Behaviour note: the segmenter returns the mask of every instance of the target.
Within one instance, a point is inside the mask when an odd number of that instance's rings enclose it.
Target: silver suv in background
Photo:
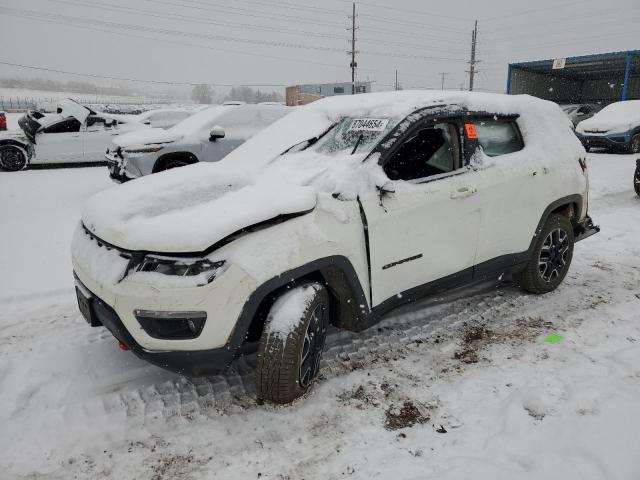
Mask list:
[[[150,174],[203,161],[212,162],[218,161],[261,130],[288,113],[291,108],[277,104],[256,104],[231,103],[211,107],[197,113],[166,130],[153,128],[142,132],[134,132],[115,138],[106,155],[111,178],[119,183]]]

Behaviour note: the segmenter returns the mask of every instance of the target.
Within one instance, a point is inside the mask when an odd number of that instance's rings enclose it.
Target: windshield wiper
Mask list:
[[[352,156],[356,151],[363,138],[363,133],[360,133],[360,134],[353,149],[351,153]]]

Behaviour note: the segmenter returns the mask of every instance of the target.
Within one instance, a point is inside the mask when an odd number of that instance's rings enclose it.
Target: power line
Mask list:
[[[10,66],[29,69],[86,77],[123,81],[169,85],[181,85],[194,86],[203,84],[220,87],[246,86],[251,87],[265,86],[270,87],[280,87],[287,86],[284,84],[237,84],[239,83],[229,84],[205,82],[200,82],[196,83],[190,82],[168,81],[129,78],[94,74],[73,72],[45,67],[13,63],[4,61],[0,61],[0,64]]]
[[[236,22],[219,22],[214,20],[194,16],[152,11],[114,5],[110,6],[98,5],[93,4],[80,0],[46,0],[51,2],[82,6],[88,8],[119,12],[130,12],[134,14],[146,17],[159,18],[189,22],[208,25],[215,25],[233,28],[235,27],[254,30],[271,32],[297,36],[327,38],[333,40],[339,40],[341,39],[331,34],[316,32],[275,27],[266,27],[259,25]],[[426,47],[415,43],[397,42],[365,38],[365,43],[381,44],[415,48],[425,51]],[[462,53],[461,50],[452,49],[447,46],[447,50],[456,53]]]
[[[198,33],[164,29],[136,24],[128,24],[61,15],[50,13],[43,13],[27,10],[0,7],[0,11],[4,11],[8,14],[21,17],[41,19],[55,19],[77,23],[106,26],[111,28],[141,31],[166,35],[172,35],[191,38],[200,38],[210,40],[215,40],[227,42],[274,46],[284,48],[304,49],[331,52],[342,52],[341,48],[278,41],[260,40],[238,37]],[[396,52],[378,51],[361,51],[369,55],[399,58],[430,60],[455,61],[460,61],[460,58],[405,54]]]

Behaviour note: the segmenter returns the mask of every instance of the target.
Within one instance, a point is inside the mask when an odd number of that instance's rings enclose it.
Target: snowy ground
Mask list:
[[[640,201],[631,190],[635,156],[590,154],[589,159],[592,188],[590,211],[603,232],[577,245],[571,272],[559,290],[544,296],[530,296],[507,284],[475,288],[467,297],[451,296],[390,315],[382,324],[361,334],[338,333],[331,336],[319,384],[304,398],[289,407],[256,406],[253,397],[252,377],[245,363],[225,377],[188,380],[142,363],[129,352],[122,352],[105,329],[90,329],[79,315],[74,298],[68,246],[84,198],[111,185],[104,168],[42,170],[0,174],[0,426],[0,478],[203,479],[207,478],[318,479],[348,478],[449,479],[640,479],[640,460],[637,443],[640,426],[640,231]],[[561,334],[565,340],[554,344],[542,340],[551,333]]]

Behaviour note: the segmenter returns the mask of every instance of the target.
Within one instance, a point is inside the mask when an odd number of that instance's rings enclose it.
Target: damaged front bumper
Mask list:
[[[587,215],[584,220],[577,224],[574,230],[574,241],[577,242],[589,237],[599,232],[600,232],[600,227],[594,224],[590,216]]]
[[[107,161],[107,167],[109,171],[109,175],[112,180],[117,183],[123,183],[133,179],[133,177],[128,176],[124,165],[125,161],[121,154],[119,147],[116,151],[108,150],[105,154],[105,158]]]

